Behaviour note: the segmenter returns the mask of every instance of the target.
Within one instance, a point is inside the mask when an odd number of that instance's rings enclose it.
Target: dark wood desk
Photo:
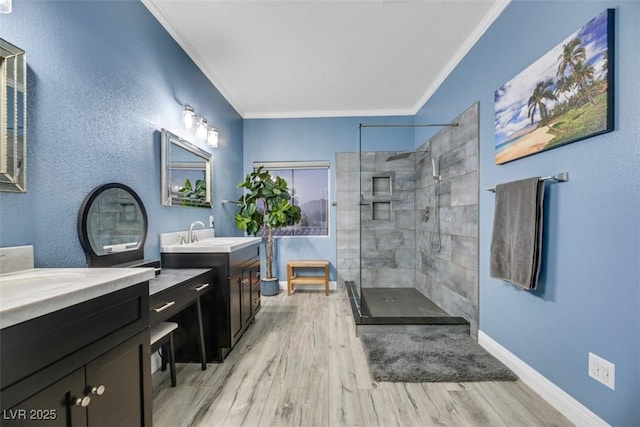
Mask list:
[[[191,306],[195,306],[197,314],[198,340],[201,358],[202,370],[206,370],[206,361],[202,313],[200,297],[211,290],[213,286],[213,273],[211,269],[162,269],[161,274],[150,280],[149,285],[150,302],[149,303],[150,311],[149,324],[153,326],[172,317]]]

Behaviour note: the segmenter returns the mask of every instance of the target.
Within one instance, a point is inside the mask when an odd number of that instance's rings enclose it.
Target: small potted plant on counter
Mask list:
[[[286,181],[282,177],[272,176],[264,167],[260,167],[247,175],[244,182],[238,184],[237,187],[247,190],[239,199],[239,211],[235,217],[237,228],[257,237],[260,231],[265,242],[265,256],[266,264],[261,281],[261,295],[270,296],[277,295],[279,290],[278,278],[273,275],[274,249],[273,231],[279,228],[294,225],[300,222],[301,216],[300,208],[291,204],[291,195]]]

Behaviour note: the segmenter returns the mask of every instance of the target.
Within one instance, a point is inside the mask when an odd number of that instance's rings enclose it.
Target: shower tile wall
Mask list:
[[[477,336],[478,324],[478,281],[477,277],[478,249],[478,139],[479,130],[478,104],[475,104],[454,120],[460,126],[444,128],[419,148],[418,152],[431,148],[430,153],[421,154],[416,164],[416,193],[417,233],[416,288],[451,315],[463,317],[471,323],[471,335]],[[432,212],[435,204],[431,157],[438,158],[441,178],[440,189],[440,207],[441,251],[437,253],[431,250],[430,240],[434,225],[433,212],[427,222],[422,219],[421,211],[428,206]]]

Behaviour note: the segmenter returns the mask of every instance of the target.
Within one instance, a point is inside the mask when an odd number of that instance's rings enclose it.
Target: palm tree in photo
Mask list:
[[[555,89],[554,93],[558,98],[562,94],[571,93],[575,85],[575,81],[572,75],[566,75],[561,77],[557,80]],[[564,95],[568,102],[570,100],[570,96]]]
[[[557,72],[557,76],[560,77],[564,75],[567,68],[573,69],[573,65],[586,59],[586,52],[583,46],[580,38],[576,37],[563,46],[563,50],[561,54],[558,58],[560,61]]]
[[[533,92],[528,101],[528,115],[531,119],[531,124],[534,124],[534,116],[537,110],[539,111],[540,119],[540,125],[548,125],[550,116],[550,112],[544,101],[547,100],[555,101],[557,98],[553,91],[552,87],[554,82],[550,79],[546,80],[547,81],[538,82]]]
[[[596,104],[588,90],[587,83],[584,79],[584,77],[576,73],[576,67],[580,66],[577,64],[583,64],[586,59],[586,52],[579,37],[576,37],[566,44],[563,47],[562,53],[558,56],[559,63],[557,72],[557,76],[560,77],[564,76],[567,69],[570,69],[576,83],[592,104]]]
[[[579,62],[573,65],[573,75],[575,80],[577,81],[581,88],[581,91],[587,99],[591,104],[596,104],[591,93],[591,88],[589,84],[590,81],[593,81],[595,72],[593,66],[585,64],[584,62]]]

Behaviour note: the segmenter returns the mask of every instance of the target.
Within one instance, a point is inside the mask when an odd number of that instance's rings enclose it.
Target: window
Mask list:
[[[301,222],[294,226],[274,230],[274,236],[329,236],[329,161],[321,162],[254,162],[254,169],[262,166],[274,176],[279,176],[287,181],[292,197],[292,203],[300,207],[301,211]]]

